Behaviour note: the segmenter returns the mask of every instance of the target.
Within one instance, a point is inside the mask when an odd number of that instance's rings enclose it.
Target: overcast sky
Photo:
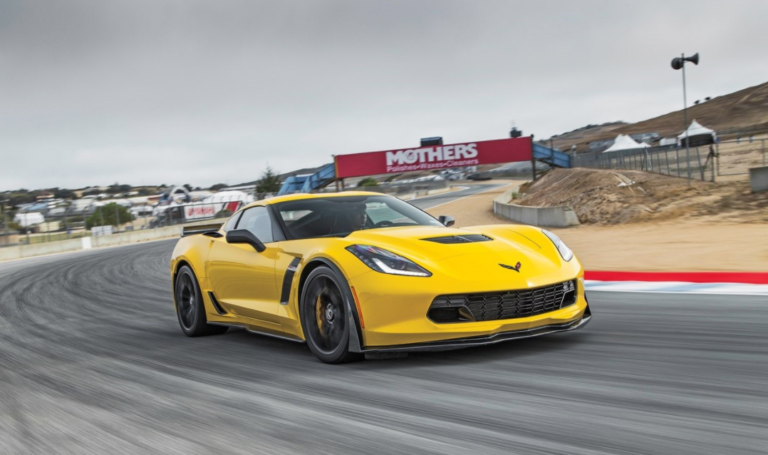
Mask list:
[[[433,1],[190,1],[186,0],[68,1],[0,0],[0,190],[123,184],[233,184],[257,179],[267,164],[281,172],[331,162],[331,155],[417,146],[420,137],[442,135],[448,143],[506,137],[513,122],[527,134],[546,137],[589,124],[618,120],[637,121],[682,108],[681,73],[670,69],[669,60],[682,52],[701,54],[701,64],[688,70],[689,101],[724,94],[768,81],[766,60],[768,1]]]

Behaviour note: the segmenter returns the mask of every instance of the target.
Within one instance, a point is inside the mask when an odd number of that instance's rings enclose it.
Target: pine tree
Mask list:
[[[256,190],[257,193],[276,193],[281,189],[281,184],[279,176],[268,166],[262,174],[261,178],[257,181]]]

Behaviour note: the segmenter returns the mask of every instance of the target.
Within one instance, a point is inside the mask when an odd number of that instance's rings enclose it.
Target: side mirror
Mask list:
[[[236,229],[236,230],[227,231],[226,238],[227,243],[236,244],[250,244],[256,251],[260,253],[266,250],[266,246],[250,231],[243,229]]]
[[[452,216],[446,215],[442,215],[438,217],[438,219],[441,223],[447,227],[453,226],[455,224],[455,220]]]

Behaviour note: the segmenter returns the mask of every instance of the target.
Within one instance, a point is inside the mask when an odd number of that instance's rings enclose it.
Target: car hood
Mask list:
[[[398,227],[356,231],[345,238],[351,244],[366,244],[384,248],[414,261],[432,272],[460,280],[497,282],[501,280],[506,281],[513,285],[529,285],[527,278],[546,275],[560,268],[564,263],[554,248],[543,248],[527,237],[510,229],[460,229],[421,226],[417,227]],[[426,239],[458,237],[481,234],[492,239],[488,241],[472,241],[460,243],[441,243]]]

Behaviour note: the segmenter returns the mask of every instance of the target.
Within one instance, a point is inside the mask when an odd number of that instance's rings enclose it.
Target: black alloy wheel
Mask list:
[[[189,266],[184,265],[179,270],[176,276],[176,282],[174,288],[174,294],[178,319],[181,328],[184,334],[191,337],[219,334],[227,331],[227,327],[208,324],[201,292],[194,274]]]
[[[348,303],[345,298],[341,286],[347,286],[346,281],[329,268],[324,266],[320,266],[312,271],[307,278],[302,294],[301,307],[301,320],[305,338],[310,349],[321,361],[328,363],[342,363],[357,359],[361,356],[349,351],[350,330],[356,330],[355,326],[350,328],[349,320]]]

